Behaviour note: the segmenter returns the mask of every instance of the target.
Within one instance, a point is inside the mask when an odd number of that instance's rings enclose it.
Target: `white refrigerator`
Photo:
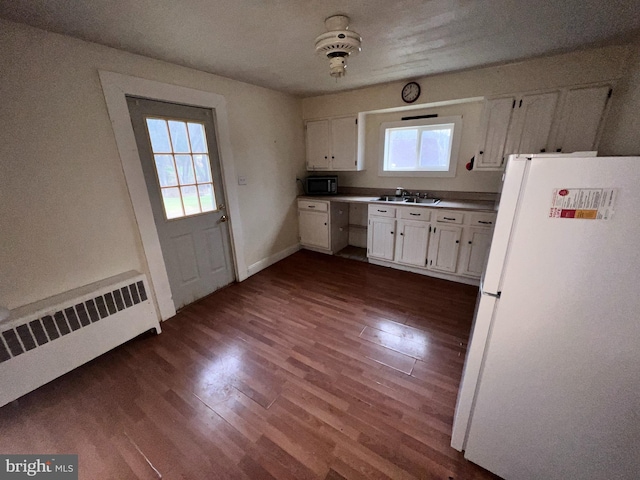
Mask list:
[[[479,298],[453,425],[452,447],[465,452],[466,458],[508,480],[597,479],[640,479],[640,157],[610,157],[523,155],[509,157],[493,240]]]

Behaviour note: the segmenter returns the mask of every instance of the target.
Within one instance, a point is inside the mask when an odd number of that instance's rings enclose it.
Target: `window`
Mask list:
[[[387,176],[430,176],[451,177],[455,176],[458,153],[459,141],[462,125],[462,116],[456,116],[381,123],[381,141],[383,146],[382,150],[380,175]]]
[[[217,210],[215,203],[215,198],[204,125],[194,122],[147,117],[146,122],[149,135],[166,218],[169,220]]]

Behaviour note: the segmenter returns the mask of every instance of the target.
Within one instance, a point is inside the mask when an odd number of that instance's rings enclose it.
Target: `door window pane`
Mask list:
[[[195,186],[187,186],[185,187],[181,187],[182,199],[186,216],[187,215],[191,215],[201,213],[198,196],[197,190]]]
[[[171,153],[172,151],[170,143],[168,130],[167,127],[167,123],[165,120],[148,118],[146,122],[152,146],[152,150],[156,153]]]
[[[203,212],[215,210],[213,193],[212,184],[204,184],[198,186],[199,193],[200,197],[200,204]]]
[[[158,179],[161,187],[177,186],[178,182],[172,155],[155,155],[156,170],[158,175]]]
[[[213,183],[210,163],[209,159],[204,125],[200,123],[149,117],[145,119],[151,142],[157,176],[162,195],[166,219],[174,219],[207,212],[216,211],[215,191]]]
[[[163,202],[167,219],[178,218],[184,216],[182,205],[182,201],[180,196],[180,192],[178,188],[163,188],[162,191]]]
[[[176,165],[178,173],[178,177],[181,185],[191,184],[195,184],[195,178],[193,166],[192,159],[190,155],[176,155],[175,157]]]
[[[190,122],[188,125],[189,135],[191,144],[191,148],[192,152],[197,153],[207,153],[208,151],[205,139],[204,125]]]
[[[198,183],[211,182],[211,172],[208,155],[194,155],[193,157],[195,168],[196,176]]]
[[[170,131],[171,135],[172,144],[174,153],[190,153],[189,141],[187,135],[186,123],[178,121],[168,121]]]

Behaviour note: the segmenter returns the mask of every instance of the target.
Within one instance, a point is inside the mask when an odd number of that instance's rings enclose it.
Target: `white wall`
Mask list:
[[[640,40],[630,48],[628,70],[625,76],[614,93],[613,100],[606,125],[601,139],[599,151],[600,155],[633,155],[640,156]]]
[[[422,89],[418,103],[425,104],[471,98],[541,90],[620,79],[625,74],[630,46],[611,46],[504,65],[426,77],[417,79]],[[378,127],[369,125],[370,120],[379,123],[374,115],[366,115],[365,171],[339,175],[341,184],[347,186],[390,188],[400,185],[408,189],[448,190],[457,191],[497,192],[500,182],[501,172],[466,171],[463,166],[474,155],[478,140],[479,111],[476,103],[432,109],[435,113],[453,112],[468,108],[464,119],[463,134],[464,138],[459,157],[457,175],[452,179],[439,179],[400,177],[378,177],[379,142],[373,138],[378,134],[373,131]],[[405,107],[401,99],[400,92],[406,81],[402,81],[334,94],[307,98],[303,99],[303,118],[310,119]]]
[[[498,172],[488,172],[468,171],[465,167],[468,161],[474,156],[479,139],[477,126],[480,121],[483,103],[477,101],[434,108],[400,112],[371,114],[366,116],[365,133],[365,171],[357,172],[339,173],[340,186],[363,187],[395,188],[401,186],[408,190],[439,190],[477,192],[498,192],[501,176]],[[461,115],[463,124],[457,166],[456,176],[451,178],[407,177],[379,177],[379,164],[383,149],[380,132],[381,123],[399,121],[404,116],[427,115],[437,113],[439,117]]]
[[[14,308],[131,269],[146,270],[136,224],[97,71],[107,70],[221,94],[226,97],[234,160],[237,173],[247,177],[248,185],[238,187],[246,260],[249,265],[297,244],[297,218],[295,214],[296,177],[304,173],[304,146],[300,100],[281,93],[24,26],[0,20],[0,157],[2,164],[0,179],[0,305]]]

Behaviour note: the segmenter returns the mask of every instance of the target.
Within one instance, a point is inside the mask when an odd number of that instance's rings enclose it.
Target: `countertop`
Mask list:
[[[480,211],[493,212],[497,212],[496,202],[490,201],[459,200],[451,199],[443,199],[437,205],[397,202],[382,201],[376,200],[380,197],[349,195],[338,195],[316,196],[303,195],[298,197],[299,199],[318,200],[345,203],[367,203],[382,204],[392,206],[403,206],[458,210]]]

